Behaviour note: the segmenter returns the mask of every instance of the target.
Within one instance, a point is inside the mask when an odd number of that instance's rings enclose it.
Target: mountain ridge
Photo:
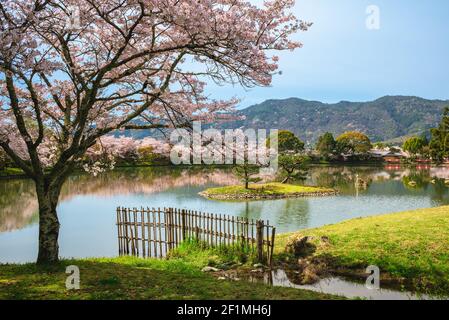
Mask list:
[[[430,100],[415,96],[386,95],[372,101],[360,102],[342,101],[335,103],[326,103],[293,97],[282,99],[270,99],[238,111],[245,119],[228,122],[217,126],[223,128],[285,129],[293,132],[306,142],[314,143],[320,135],[327,131],[331,132],[336,136],[346,131],[355,130],[364,132],[374,141],[385,141],[397,139],[406,136],[421,134],[438,125],[444,107],[449,105],[449,100]]]

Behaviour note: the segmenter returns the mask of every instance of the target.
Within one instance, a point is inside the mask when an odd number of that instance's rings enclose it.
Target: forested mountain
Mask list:
[[[227,128],[271,128],[286,129],[292,131],[305,141],[314,143],[320,135],[327,131],[337,135],[345,131],[354,130],[365,132],[373,141],[385,141],[397,139],[404,136],[420,134],[428,129],[437,125],[441,118],[442,111],[445,106],[449,106],[449,100],[444,101],[438,100],[427,100],[419,97],[397,96],[385,96],[374,101],[368,102],[353,102],[343,101],[333,104],[327,104],[316,101],[309,101],[296,98],[281,100],[268,100],[262,103],[247,108],[239,111],[246,119],[230,122],[220,126]]]
[[[374,101],[368,102],[353,102],[343,101],[333,104],[328,104],[316,101],[309,101],[297,98],[292,98],[281,100],[268,100],[262,103],[240,110],[239,114],[244,116],[244,120],[237,120],[219,124],[214,127],[225,128],[285,129],[293,132],[306,142],[315,143],[318,137],[326,132],[331,132],[336,136],[346,131],[360,131],[366,133],[373,142],[382,141],[401,142],[406,136],[415,135],[420,135],[424,132],[428,132],[429,128],[436,127],[441,119],[442,111],[445,106],[449,106],[449,100],[427,100],[419,97],[397,96],[385,96]],[[163,138],[159,130],[127,131],[125,135],[141,138],[149,135]],[[115,135],[122,135],[122,132],[116,132]]]

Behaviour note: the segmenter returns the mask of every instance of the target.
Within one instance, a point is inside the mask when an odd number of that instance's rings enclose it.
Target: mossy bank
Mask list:
[[[289,256],[284,250],[297,253],[295,258],[289,260],[299,268],[306,269],[305,274],[326,273],[349,276],[366,280],[366,268],[371,265],[379,266],[381,274],[381,284],[399,288],[404,288],[421,293],[436,295],[449,296],[449,206],[403,212],[350,220],[337,224],[278,236],[276,250],[278,257],[283,257],[288,260]]]

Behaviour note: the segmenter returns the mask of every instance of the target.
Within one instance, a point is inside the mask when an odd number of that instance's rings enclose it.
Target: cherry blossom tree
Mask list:
[[[108,135],[97,139],[97,143],[86,151],[85,157],[83,163],[83,167],[85,171],[94,175],[95,176],[107,170],[112,170],[118,161],[127,163],[142,160],[156,156],[162,157],[168,159],[170,151],[170,146],[167,142],[149,137],[142,139],[135,139],[131,137],[119,136],[121,137],[115,137],[112,135]]]
[[[272,0],[259,7],[242,0],[1,0],[0,5],[0,145],[8,155],[35,183],[39,206],[39,240],[38,263],[51,263],[59,260],[58,238],[60,226],[56,210],[62,185],[92,146],[102,137],[118,129],[177,127],[188,127],[191,121],[201,119],[212,121],[233,110],[236,100],[224,101],[211,100],[203,93],[207,82],[240,84],[245,87],[268,86],[278,67],[273,51],[297,49],[301,44],[291,40],[291,35],[298,30],[306,30],[310,25],[295,18],[288,10],[295,4],[293,0]]]

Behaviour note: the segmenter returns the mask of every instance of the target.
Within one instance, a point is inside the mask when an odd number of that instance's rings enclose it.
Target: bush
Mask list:
[[[254,249],[246,244],[237,243],[226,245],[211,246],[205,242],[192,238],[184,241],[176,248],[170,252],[168,258],[171,259],[182,259],[185,261],[191,262],[199,268],[201,268],[207,265],[224,269],[226,269],[226,266],[231,266],[237,264],[252,264],[256,262],[256,253]]]
[[[154,148],[151,146],[145,146],[138,148],[137,152],[138,154],[138,160],[140,163],[153,164],[165,164],[169,163],[169,161],[168,157],[161,154],[157,153],[154,152]]]

